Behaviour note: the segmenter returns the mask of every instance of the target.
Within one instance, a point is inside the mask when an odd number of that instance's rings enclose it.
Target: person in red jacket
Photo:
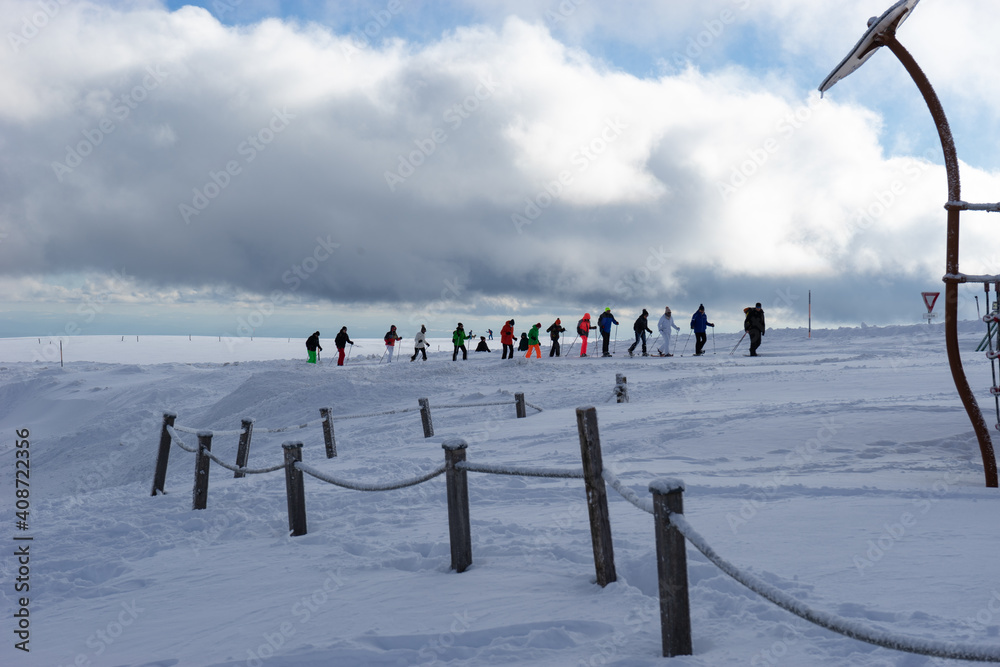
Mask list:
[[[580,337],[582,342],[580,356],[585,358],[587,355],[588,341],[590,331],[598,327],[591,325],[591,317],[589,313],[585,313],[582,319],[578,322],[577,329],[577,333]]]
[[[384,335],[384,342],[386,346],[387,363],[391,363],[395,345],[395,341],[403,339],[398,334],[396,325],[391,325],[391,330]]]
[[[501,341],[503,348],[503,352],[502,359],[514,359],[514,327],[515,321],[512,319],[507,321],[501,330]]]

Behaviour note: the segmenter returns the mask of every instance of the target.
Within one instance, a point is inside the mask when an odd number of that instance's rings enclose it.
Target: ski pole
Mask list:
[[[733,355],[740,344],[745,337],[746,337],[747,333],[745,330],[744,333],[739,340],[730,353],[731,357]]]
[[[616,353],[617,337],[618,326],[616,323],[615,328],[615,338],[613,348],[613,352]]]
[[[689,333],[689,336],[686,338],[685,345],[680,356],[683,356],[684,352],[685,352],[687,347],[690,340],[690,338],[693,332],[693,328]],[[679,332],[678,335],[679,337]]]
[[[352,343],[349,349],[346,359],[347,360],[349,360],[351,352],[353,351],[353,345]]]
[[[579,337],[579,335],[577,335],[574,339],[570,346],[568,351],[567,351],[565,356],[567,356],[568,357],[572,350],[572,349],[576,342]]]
[[[715,329],[716,328],[712,327],[713,333],[713,338],[712,336],[713,342],[713,354],[716,354],[716,344],[715,333]]]
[[[975,297],[977,308],[977,317],[978,319],[982,319],[979,306],[978,295],[975,295]]]
[[[649,347],[651,349],[655,349],[655,344],[658,339],[660,336],[658,333],[657,336],[650,342]]]

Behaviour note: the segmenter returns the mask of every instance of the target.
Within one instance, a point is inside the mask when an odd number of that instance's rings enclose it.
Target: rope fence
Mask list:
[[[868,628],[860,623],[826,612],[814,609],[763,579],[741,569],[719,555],[689,523],[683,513],[683,482],[675,479],[655,480],[649,487],[654,499],[640,498],[633,490],[625,486],[610,470],[603,469],[602,476],[625,500],[639,509],[655,515],[657,556],[661,603],[661,628],[664,656],[691,655],[691,632],[685,544],[686,540],[724,573],[770,602],[804,620],[847,637],[897,651],[940,658],[984,662],[1000,662],[1000,646],[980,646],[937,641]]]
[[[597,582],[602,587],[616,580],[606,484],[639,510],[653,515],[661,615],[662,655],[668,657],[693,654],[686,548],[688,542],[725,574],[777,606],[809,622],[855,640],[902,652],[947,659],[1000,663],[1000,646],[964,644],[920,638],[867,627],[856,621],[810,607],[788,593],[724,559],[687,521],[683,508],[684,483],[675,479],[656,479],[648,486],[653,498],[642,497],[622,482],[614,472],[603,466],[596,411],[593,407],[576,408],[582,469],[531,468],[466,461],[468,444],[460,437],[444,440],[445,464],[411,478],[380,483],[345,480],[302,462],[302,442],[283,442],[284,463],[259,469],[225,463],[211,452],[213,431],[197,431],[198,445],[190,448],[177,434],[183,429],[174,426],[175,413],[164,413],[154,492],[163,492],[160,465],[162,458],[165,476],[166,454],[172,443],[196,455],[193,509],[206,508],[210,461],[241,474],[262,474],[285,469],[290,536],[307,535],[304,494],[304,474],[337,487],[363,492],[388,491],[412,487],[445,475],[452,569],[463,573],[473,562],[467,473],[584,480]],[[249,439],[254,422],[244,419],[242,430],[223,433]],[[321,411],[323,418],[324,429],[333,422],[326,408]],[[447,408],[510,404],[502,403],[434,407]],[[429,412],[428,399],[420,399],[420,410]],[[394,414],[414,410],[405,409],[370,414]]]

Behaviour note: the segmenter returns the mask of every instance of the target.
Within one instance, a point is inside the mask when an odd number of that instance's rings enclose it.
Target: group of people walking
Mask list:
[[[611,357],[610,340],[613,327],[620,324],[608,306],[598,318],[596,325],[591,324],[591,314],[586,312],[577,323],[576,334],[570,351],[578,338],[581,342],[579,357],[587,357],[590,333],[597,330],[601,338],[601,357]],[[759,302],[753,307],[745,308],[744,332],[750,337],[750,355],[755,357],[765,331],[764,313]],[[673,321],[671,308],[667,306],[657,322],[659,343],[655,349],[657,357],[672,357],[671,344],[674,332],[682,330]],[[707,329],[716,325],[708,320],[703,303],[691,317],[690,328],[695,337],[695,356],[704,355],[707,338]],[[653,334],[648,322],[649,312],[645,308],[633,324],[635,342],[627,349],[630,357],[640,348],[642,356],[650,356],[647,347],[647,334]],[[540,322],[536,322],[525,332],[520,333],[518,352],[524,352],[526,358],[541,358]],[[550,338],[549,357],[560,357],[562,353],[561,338],[567,330],[558,317],[546,330]],[[514,319],[509,319],[501,329],[502,359],[513,359],[515,352]],[[474,333],[466,331],[460,321],[452,335],[454,362],[461,351],[463,361],[469,357],[465,343]],[[427,328],[422,324],[414,339],[414,353],[409,360],[414,361],[420,356],[427,361]],[[393,324],[384,337],[385,351],[382,358],[391,363],[397,340],[402,340]],[[346,345],[355,345],[348,336],[346,326],[341,328],[334,341],[338,351],[338,366],[344,365]],[[305,341],[310,363],[316,363],[317,350],[322,351],[319,341],[320,332],[316,331]],[[481,336],[477,351],[490,352],[485,336]],[[488,330],[489,339],[492,340],[492,330]]]

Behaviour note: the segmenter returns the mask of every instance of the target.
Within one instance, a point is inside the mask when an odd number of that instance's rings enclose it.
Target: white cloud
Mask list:
[[[0,140],[4,149],[0,257],[7,275],[38,276],[108,271],[124,265],[143,283],[173,302],[204,298],[203,285],[232,285],[235,291],[265,295],[275,290],[340,302],[417,303],[433,300],[446,280],[462,280],[465,300],[501,304],[560,299],[568,303],[633,302],[668,294],[694,297],[705,272],[757,282],[872,277],[936,281],[943,271],[943,173],[920,156],[898,155],[907,138],[886,130],[890,123],[849,96],[810,97],[777,75],[735,65],[704,70],[692,67],[656,77],[637,78],[554,36],[545,17],[462,27],[424,45],[390,39],[378,48],[320,26],[271,19],[251,26],[225,27],[206,10],[120,9],[81,2],[68,4],[37,35],[0,55]],[[807,25],[805,4],[770,0],[735,11],[733,2],[715,2],[670,31],[680,48],[690,32],[725,9],[735,13],[718,40],[739,38],[738,25],[769,20],[781,22],[787,52],[811,58],[834,42],[845,53],[864,27],[821,32],[872,2],[819,8]],[[583,2],[572,19],[581,35],[606,18],[611,31],[624,30],[625,9],[603,12]],[[969,193],[1000,192],[998,176],[965,165]],[[33,4],[21,2],[0,20],[5,34]],[[988,244],[988,231],[969,230],[966,243]],[[664,244],[670,261],[649,260]],[[207,298],[236,299],[210,290]],[[657,32],[644,20],[641,35]]]

